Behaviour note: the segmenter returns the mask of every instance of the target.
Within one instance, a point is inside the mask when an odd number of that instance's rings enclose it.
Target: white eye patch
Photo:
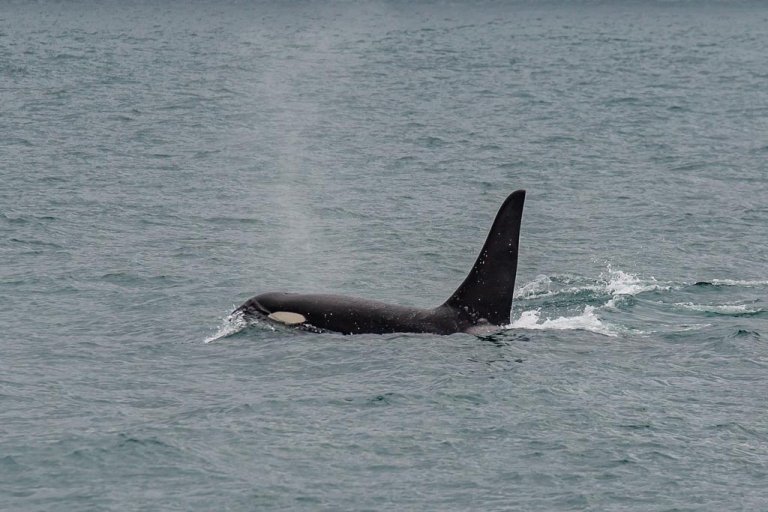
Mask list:
[[[277,311],[269,314],[267,318],[282,323],[286,325],[293,325],[300,324],[306,322],[306,318],[302,315],[298,313],[282,311]]]

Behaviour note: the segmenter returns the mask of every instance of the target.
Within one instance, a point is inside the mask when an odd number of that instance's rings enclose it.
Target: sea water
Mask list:
[[[768,347],[768,9],[762,2],[207,2],[101,2],[87,1],[3,2],[0,19],[0,510],[765,510],[768,506]],[[465,277],[505,196],[518,187],[528,191],[511,325],[488,337],[399,334],[348,336],[294,332],[229,316],[232,309],[254,294],[274,290],[341,293],[426,308],[443,302]]]

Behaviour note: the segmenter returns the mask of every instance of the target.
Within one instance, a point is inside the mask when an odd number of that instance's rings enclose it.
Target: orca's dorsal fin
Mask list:
[[[510,315],[517,268],[520,227],[525,196],[525,190],[517,190],[507,197],[498,212],[482,249],[468,276],[444,305],[468,313],[473,324],[484,319],[494,325],[506,325],[510,323]]]

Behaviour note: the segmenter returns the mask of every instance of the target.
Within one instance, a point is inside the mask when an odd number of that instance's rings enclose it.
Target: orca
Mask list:
[[[444,335],[463,332],[474,334],[493,332],[510,323],[511,307],[517,268],[519,237],[525,194],[525,190],[517,190],[507,197],[498,212],[479,255],[467,277],[445,303],[431,309],[400,306],[377,301],[331,294],[302,294],[278,292],[264,293],[251,298],[232,313],[241,314],[247,319],[255,318],[314,332],[335,332],[344,334],[429,333]]]

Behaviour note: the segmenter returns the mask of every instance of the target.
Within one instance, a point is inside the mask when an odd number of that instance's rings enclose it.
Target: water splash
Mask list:
[[[660,290],[664,291],[672,289],[672,284],[666,283],[660,283],[652,276],[643,281],[637,274],[628,273],[621,270],[614,270],[609,264],[606,271],[599,276],[604,284],[604,288],[606,292],[613,296],[624,295],[629,295],[633,296],[641,293]]]
[[[571,276],[553,276],[539,275],[532,281],[518,288],[514,294],[514,298],[520,300],[538,299],[560,295],[574,295],[586,293],[605,294],[613,297],[622,296],[631,296],[650,291],[665,291],[673,288],[672,283],[661,283],[652,276],[646,279],[641,279],[638,275],[614,269],[609,265],[605,271],[601,273],[599,279],[590,282]]]
[[[668,309],[734,317],[764,315],[768,310],[759,304],[760,300],[743,300],[716,304],[691,301],[662,299],[651,303],[639,296],[649,293],[674,296],[680,290],[688,296],[692,293],[691,286],[733,287],[754,288],[768,285],[766,280],[715,279],[709,281],[692,282],[659,281],[654,276],[647,277],[608,266],[596,279],[564,275],[540,275],[520,287],[515,295],[517,311],[523,311],[509,327],[531,329],[580,329],[615,337],[627,331],[635,333],[658,332],[659,327],[665,332],[675,332],[705,328],[711,324],[692,324],[690,320],[674,314]],[[639,316],[633,314],[633,306],[639,302],[645,312]],[[659,316],[654,319],[646,311],[650,308],[660,307]],[[613,323],[607,323],[606,318],[610,318]]]
[[[571,276],[557,275],[553,276],[539,275],[532,281],[521,286],[515,295],[515,299],[523,303],[523,311],[518,319],[511,324],[512,328],[565,330],[576,329],[589,331],[609,336],[618,336],[622,329],[607,322],[599,316],[601,312],[616,311],[633,296],[652,291],[665,291],[675,288],[674,284],[660,282],[653,277],[642,278],[635,274],[616,269],[608,265],[606,270],[600,274],[599,278],[592,280]],[[569,309],[582,305],[584,309],[579,314],[553,312],[542,321],[543,309],[552,307]],[[540,299],[550,299],[557,296],[566,296],[565,300],[559,299],[557,304],[550,301],[542,303]],[[524,302],[532,302],[536,309],[526,309]]]
[[[556,330],[584,330],[614,337],[618,336],[618,332],[616,328],[606,322],[603,321],[595,314],[596,308],[587,304],[581,314],[569,317],[563,316],[553,319],[547,318],[543,321],[540,320],[541,313],[540,309],[522,312],[521,316],[506,328],[515,329]]]
[[[544,296],[552,293],[551,287],[552,287],[553,282],[551,277],[544,275],[539,275],[532,281],[515,289],[513,297],[516,299],[529,299]]]
[[[249,323],[240,312],[236,312],[230,314],[223,319],[222,323],[214,334],[204,340],[206,344],[234,335],[248,327]]]

